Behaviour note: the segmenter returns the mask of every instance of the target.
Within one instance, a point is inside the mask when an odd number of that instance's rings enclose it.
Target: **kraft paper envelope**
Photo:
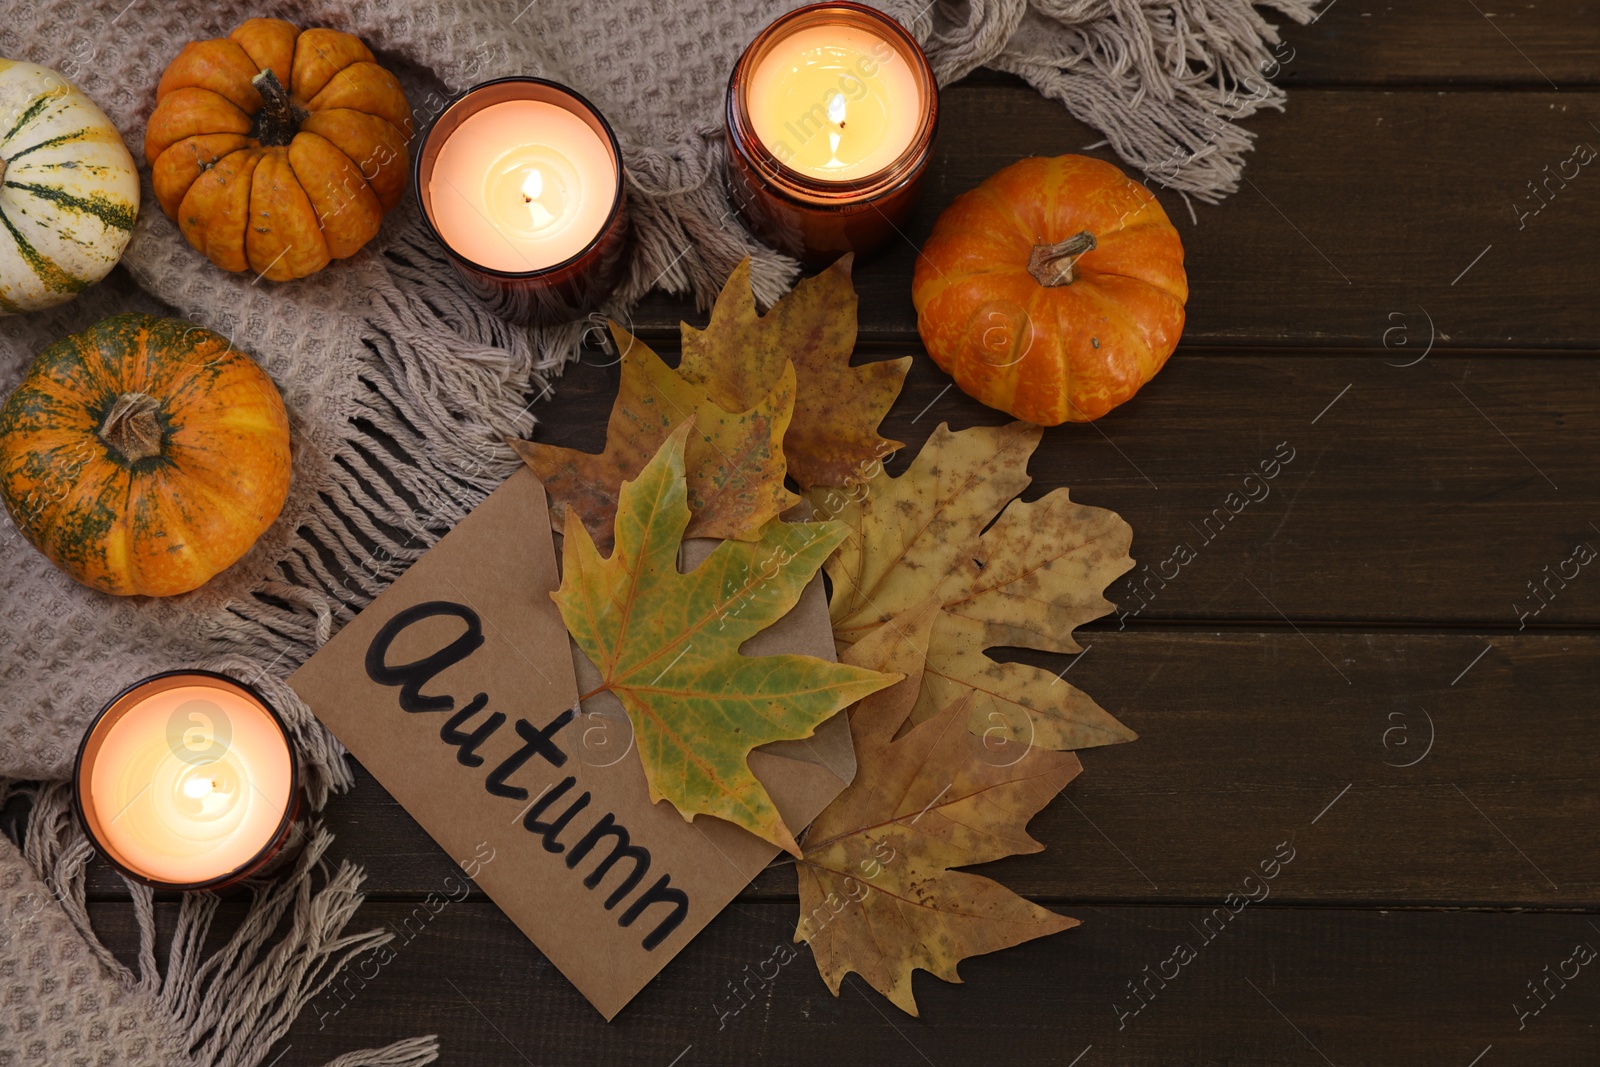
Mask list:
[[[570,640],[550,594],[560,582],[543,486],[531,472],[521,469],[290,677],[290,684],[337,737],[453,858],[476,857],[476,882],[609,1020],[779,852],[776,848],[734,825],[704,815],[689,823],[667,802],[651,805],[629,722],[615,696],[601,692],[572,713],[579,692],[596,687],[599,674]],[[847,721],[840,713],[809,738],[772,744],[752,752],[749,762],[793,831],[809,823],[854,777],[855,761]],[[820,575],[787,617],[743,645],[744,654],[799,652],[831,660],[836,657]],[[707,543],[689,543],[684,554],[697,562],[710,550]]]

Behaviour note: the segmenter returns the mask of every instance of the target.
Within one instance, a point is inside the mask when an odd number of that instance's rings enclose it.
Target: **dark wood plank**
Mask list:
[[[1600,14],[1587,0],[1543,0],[1537,3],[1504,4],[1464,3],[1457,0],[1413,0],[1404,4],[1354,3],[1348,0],[1323,1],[1322,12],[1311,25],[1302,26],[1267,11],[1262,14],[1278,27],[1289,47],[1278,52],[1283,84],[1388,85],[1488,85],[1525,87],[1543,91],[1595,84],[1600,70],[1593,57],[1600,48]]]
[[[1277,890],[1282,900],[1306,903],[1392,903],[1585,908],[1600,898],[1600,778],[1593,761],[1593,670],[1600,638],[1498,637],[1489,653],[1481,637],[1313,633],[1308,638],[1292,633],[1096,633],[1082,658],[1018,655],[1066,676],[1143,735],[1134,743],[1083,753],[1086,772],[1031,824],[1046,853],[996,865],[1005,881],[1030,895],[1056,900],[1201,901],[1219,897],[1275,843],[1293,838],[1304,858]],[[366,811],[346,832],[343,797],[329,811],[344,847],[372,866],[373,889],[425,891],[449,872],[449,862],[414,826],[379,790],[362,788],[347,801]],[[794,875],[785,868],[762,876],[751,896],[792,895]]]
[[[1323,0],[1321,13],[1304,26],[1267,9],[1259,9],[1267,22],[1278,27],[1283,42],[1268,49],[1273,56],[1262,72],[1284,87],[1489,87],[1547,92],[1596,85],[1600,80],[1600,67],[1593,59],[1600,46],[1600,16],[1587,0],[1552,0],[1508,6],[1463,3],[1459,0],[1413,0],[1405,4],[1363,4]],[[996,84],[1013,76],[982,68],[968,76],[967,82]]]
[[[1217,206],[1196,205],[1197,222],[1174,193],[1157,191],[1185,241],[1190,282],[1188,345],[1331,346],[1382,355],[1386,331],[1404,320],[1417,353],[1430,317],[1438,349],[1600,347],[1600,307],[1592,298],[1591,250],[1600,240],[1600,179],[1591,163],[1567,183],[1552,179],[1548,204],[1538,215],[1519,216],[1541,204],[1527,185],[1556,172],[1581,141],[1600,148],[1600,136],[1587,117],[1600,114],[1600,101],[1593,93],[1387,92],[1308,89],[1292,93],[1286,114],[1268,112],[1249,120],[1259,137],[1242,190]],[[958,85],[944,94],[944,125],[918,213],[900,241],[857,268],[863,335],[880,340],[910,340],[916,328],[909,283],[917,250],[946,204],[993,172],[1023,156],[1078,152],[1102,137],[1021,85]],[[657,294],[635,310],[633,328],[651,338],[675,335],[680,317],[700,321],[689,304]],[[1104,148],[1088,153],[1113,159]]]
[[[1306,904],[1371,904],[1589,908],[1600,895],[1600,777],[1593,758],[1593,683],[1600,638],[1571,636],[1495,637],[1491,647],[1478,635],[1341,633],[1314,629],[1305,633],[1101,631],[1084,637],[1089,650],[1075,658],[1002,652],[1065,675],[1143,736],[1133,743],[1082,753],[1086,771],[1030,825],[1045,853],[996,864],[997,876],[1030,896],[1057,901],[1201,902],[1220,898],[1280,841],[1292,840],[1301,853],[1292,874],[1275,884],[1273,900]],[[334,851],[367,867],[371,892],[384,896],[425,894],[450,877],[454,865],[379,786],[363,773],[357,789],[331,801],[326,818],[338,837]],[[792,897],[795,876],[784,866],[759,877],[745,899]],[[121,894],[103,869],[91,883],[98,898]]]
[[[1600,545],[1600,515],[1585,507],[1600,491],[1600,478],[1585,443],[1600,440],[1600,366],[1584,360],[1523,357],[1424,360],[1412,367],[1396,366],[1423,353],[1398,347],[1383,360],[1271,353],[1197,356],[1181,351],[1137,398],[1096,423],[1050,429],[1032,461],[1033,495],[1067,485],[1077,500],[1118,511],[1133,525],[1137,569],[1108,593],[1135,622],[1221,620],[1284,626],[1280,611],[1296,622],[1468,623],[1489,630],[1600,623],[1600,582],[1570,563],[1565,588],[1559,572],[1580,541]],[[919,353],[906,389],[885,423],[885,433],[916,448],[940,421],[958,428],[1006,420],[950,387],[950,379]],[[598,452],[615,387],[611,369],[587,365],[570,369],[535,436],[560,444]],[[1285,443],[1294,457],[1270,482],[1258,475]],[[1179,545],[1188,545],[1196,559],[1180,567],[1172,559]],[[1229,518],[1247,492],[1258,499]],[[889,467],[897,474],[910,459],[902,454]]]
[[[1182,350],[1136,399],[1093,424],[1051,428],[1031,463],[1034,496],[1066,485],[1079,501],[1116,510],[1134,527],[1135,572],[1112,584],[1109,595],[1129,617],[1096,625],[1219,621],[1273,627],[1295,624],[1467,625],[1486,632],[1600,626],[1600,580],[1570,561],[1581,543],[1600,548],[1600,512],[1587,506],[1600,492],[1591,446],[1600,435],[1600,366],[1588,359],[1545,356],[1430,358],[1407,368],[1413,350],[1401,348],[1362,359],[1277,352],[1201,356]],[[593,352],[564,376],[554,399],[541,405],[537,439],[598,452],[616,385],[609,358]],[[915,449],[941,421],[959,428],[1006,419],[962,394],[921,354],[883,430]],[[1286,444],[1295,457],[1271,480],[1245,481]],[[1174,556],[1181,544],[1196,554],[1180,568]],[[896,474],[910,461],[908,452],[889,464]],[[1258,498],[1230,517],[1249,493]]]
[[[922,974],[915,982],[922,1018],[905,1017],[852,975],[839,999],[827,993],[805,948],[790,956],[794,906],[776,902],[738,905],[718,918],[610,1025],[600,1018],[497,909],[484,903],[448,903],[425,923],[416,920],[385,966],[368,957],[308,1007],[270,1057],[281,1067],[321,1064],[341,1052],[423,1033],[440,1034],[446,1064],[772,1064],[865,1063],[924,1067],[928,1064],[1227,1064],[1231,1067],[1319,1067],[1323,1064],[1469,1064],[1492,1045],[1482,1064],[1591,1065],[1600,1051],[1593,1020],[1600,1003],[1600,980],[1586,966],[1537,1014],[1521,1019],[1512,1005],[1537,1006],[1527,987],[1571,958],[1576,944],[1600,945],[1600,932],[1582,915],[1348,911],[1248,906],[1224,922],[1208,908],[1083,907],[1065,910],[1084,921],[1076,930],[962,964],[963,985],[948,985]],[[92,913],[99,928],[126,950],[132,946],[128,908],[101,906]],[[367,904],[355,926],[401,925],[414,913],[410,904]],[[1172,961],[1177,945],[1188,945],[1194,957],[1180,969]],[[750,992],[742,1002],[732,990],[748,979]],[[1129,983],[1148,989],[1141,1009]],[[170,905],[159,916],[170,927]]]

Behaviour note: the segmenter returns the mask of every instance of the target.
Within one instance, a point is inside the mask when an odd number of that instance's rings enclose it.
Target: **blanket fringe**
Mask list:
[[[439,1056],[438,1040],[432,1036],[402,1040],[382,1049],[369,1049],[348,1053],[328,1062],[324,1067],[418,1067],[435,1061]]]
[[[928,42],[929,57],[942,84],[984,65],[1018,75],[1044,95],[1061,102],[1074,117],[1102,132],[1117,155],[1152,182],[1208,204],[1239,190],[1246,152],[1252,150],[1255,134],[1236,123],[1264,108],[1283,110],[1286,93],[1270,81],[1294,56],[1281,48],[1279,33],[1251,4],[1233,0],[972,0],[961,7],[940,4]],[[1310,21],[1318,0],[1261,0],[1261,4],[1303,24]]]
[[[384,249],[386,269],[357,332],[365,363],[352,417],[357,428],[327,460],[325,481],[272,578],[209,622],[204,637],[219,654],[204,666],[230,673],[260,688],[288,723],[295,741],[311,806],[320,809],[330,792],[348,788],[353,781],[341,747],[282,679],[323,645],[335,629],[353,617],[514,471],[520,462],[504,439],[531,435],[533,404],[550,393],[549,379],[576,345],[581,325],[541,338],[503,323],[465,292],[439,250],[412,224],[404,226]]]
[[[10,791],[30,798],[30,811],[22,846],[23,857],[47,884],[68,918],[83,937],[93,954],[115,974],[127,981],[132,975],[94,935],[88,917],[86,899],[86,871],[94,850],[77,823],[71,804],[71,781],[16,785]]]
[[[627,156],[631,216],[635,230],[635,253],[630,274],[612,302],[617,308],[631,307],[653,288],[692,295],[701,311],[709,307],[734,267],[746,257],[752,258],[751,280],[757,304],[767,308],[792,287],[801,269],[796,261],[761,244],[740,225],[725,190],[726,147],[721,126],[699,128],[688,145],[671,154],[648,148],[632,150]]]
[[[259,1067],[305,1006],[355,957],[391,942],[394,932],[380,929],[353,934],[343,932],[363,901],[361,869],[345,861],[332,871],[325,857],[333,835],[314,821],[296,829],[303,836],[291,871],[248,884],[252,898],[245,917],[225,945],[207,957],[202,952],[221,902],[214,893],[183,893],[163,972],[157,965],[154,893],[149,887],[127,881],[139,932],[136,970],[121,963],[92,931],[87,910],[84,873],[94,851],[72,816],[70,782],[35,784],[0,783],[0,793],[26,793],[33,802],[22,851],[95,956],[124,985],[148,995],[160,1011],[170,1048],[184,1050],[195,1067]],[[427,1036],[343,1054],[326,1067],[420,1067],[439,1058],[438,1038]]]

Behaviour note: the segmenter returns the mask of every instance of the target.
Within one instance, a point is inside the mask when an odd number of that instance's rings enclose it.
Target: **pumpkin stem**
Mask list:
[[[264,146],[286,146],[292,141],[307,113],[295,107],[288,92],[271,69],[264,69],[252,78],[252,84],[262,97],[263,105],[255,120],[254,136]]]
[[[1038,244],[1033,247],[1027,266],[1028,270],[1041,286],[1052,287],[1069,285],[1074,281],[1073,267],[1081,255],[1096,248],[1098,243],[1092,233],[1085,230],[1063,241],[1053,244]]]
[[[129,392],[118,397],[109,410],[98,432],[103,442],[117,453],[130,465],[144,459],[160,455],[162,450],[163,432],[159,417],[161,403],[156,398],[142,392]]]

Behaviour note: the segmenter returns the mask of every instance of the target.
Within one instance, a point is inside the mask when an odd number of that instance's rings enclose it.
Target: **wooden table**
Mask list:
[[[1124,626],[1112,617],[1082,629],[1077,660],[1017,652],[1019,659],[1060,671],[1142,735],[1135,743],[1083,753],[1086,772],[1031,824],[1046,852],[993,865],[992,874],[1036,901],[1084,920],[1080,929],[962,964],[964,987],[918,977],[921,1020],[904,1016],[853,976],[835,1000],[803,951],[741,1013],[719,1020],[728,990],[789,941],[797,913],[792,870],[767,871],[608,1026],[481,893],[437,911],[374,979],[313,1003],[269,1062],[294,1067],[417,1033],[441,1034],[446,1064],[965,1064],[1495,1067],[1600,1063],[1600,966],[1552,980],[1579,943],[1600,946],[1599,569],[1544,585],[1581,544],[1600,546],[1600,364],[1587,358],[1600,339],[1600,170],[1533,190],[1582,144],[1600,146],[1600,9],[1587,0],[1490,5],[1484,0],[1337,1],[1313,27],[1287,27],[1289,109],[1250,120],[1260,139],[1241,192],[1214,208],[1159,193],[1187,246],[1192,295],[1185,343],[1150,387],[1096,424],[1049,430],[1032,465],[1034,496],[1059,486],[1130,521],[1136,559],[1153,565],[1187,542],[1198,554]],[[1078,151],[1100,137],[1018,82],[981,72],[944,94],[945,124],[911,240],[859,267],[863,360],[920,351],[908,292],[915,247],[951,198],[1017,157]],[[354,927],[401,922],[452,874],[452,862],[367,775],[328,808],[338,853],[366,865],[370,898]],[[932,427],[999,422],[920,355],[884,432],[918,447]],[[541,438],[597,451],[616,381],[610,369],[578,365],[542,410]],[[1270,491],[1210,539],[1196,528],[1280,442],[1294,452]],[[1212,941],[1207,920],[1287,840],[1296,858]],[[635,317],[634,328],[665,353],[693,308],[654,298]],[[96,874],[94,921],[124,941],[132,925],[126,896]],[[1183,942],[1196,950],[1176,978],[1146,982]],[[1121,581],[1108,594],[1126,608],[1139,604]]]

